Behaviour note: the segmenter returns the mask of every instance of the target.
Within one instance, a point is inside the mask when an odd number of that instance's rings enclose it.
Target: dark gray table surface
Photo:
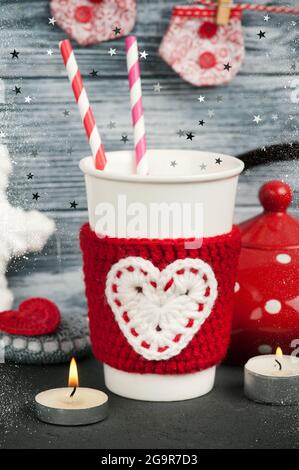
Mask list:
[[[153,448],[166,449],[243,448],[247,449],[262,448],[286,449],[299,447],[299,407],[277,407],[261,405],[248,401],[243,394],[243,380],[242,369],[237,367],[222,366],[218,369],[215,389],[208,396],[183,402],[165,403],[153,403],[130,400],[119,397],[109,392],[110,402],[110,415],[106,421],[89,426],[68,428],[44,424],[35,418],[33,404],[35,394],[45,389],[64,386],[67,381],[68,367],[64,365],[46,366],[24,366],[8,364],[0,364],[0,448],[70,448],[117,449]],[[94,359],[90,358],[79,362],[80,384],[105,390],[102,368]]]

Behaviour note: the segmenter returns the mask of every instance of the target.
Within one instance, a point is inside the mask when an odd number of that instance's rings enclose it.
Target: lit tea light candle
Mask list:
[[[257,356],[252,358],[245,364],[244,375],[244,390],[247,397],[255,401],[263,403],[279,405],[290,405],[299,404],[299,358],[295,356],[283,355],[281,348],[278,347],[275,354]]]
[[[95,389],[79,387],[79,382],[77,365],[75,359],[73,358],[70,365],[68,387],[48,390],[40,393],[35,397],[35,401],[37,417],[42,421],[52,424],[70,426],[91,424],[102,420],[106,418],[108,413],[108,397],[105,393]]]

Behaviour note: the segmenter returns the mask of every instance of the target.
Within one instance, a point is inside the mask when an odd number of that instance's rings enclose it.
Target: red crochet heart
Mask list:
[[[18,311],[12,310],[0,313],[0,331],[2,331],[10,334],[30,336],[37,336],[52,333],[56,331],[60,323],[60,312],[57,306],[52,302],[47,299],[41,298],[31,298],[21,303]]]

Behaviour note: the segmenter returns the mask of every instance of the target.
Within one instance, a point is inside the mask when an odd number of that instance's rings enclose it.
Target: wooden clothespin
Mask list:
[[[219,25],[227,25],[229,21],[231,9],[233,5],[233,0],[218,0],[218,5],[216,17],[216,24]]]

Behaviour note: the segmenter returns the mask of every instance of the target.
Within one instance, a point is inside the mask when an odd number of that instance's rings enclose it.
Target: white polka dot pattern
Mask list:
[[[266,344],[263,344],[258,347],[258,352],[262,354],[268,354],[272,352],[272,348],[271,346]]]
[[[237,293],[240,289],[240,284],[237,282],[236,281],[234,288],[234,292]]]
[[[283,253],[279,254],[276,257],[277,262],[283,264],[287,264],[291,262],[291,256],[287,254]]]
[[[265,303],[265,307],[264,307],[267,313],[272,314],[276,314],[280,312],[281,308],[281,302],[275,299],[270,299]]]
[[[262,316],[262,308],[260,307],[255,308],[251,313],[250,316],[251,321],[252,320],[259,320]]]

